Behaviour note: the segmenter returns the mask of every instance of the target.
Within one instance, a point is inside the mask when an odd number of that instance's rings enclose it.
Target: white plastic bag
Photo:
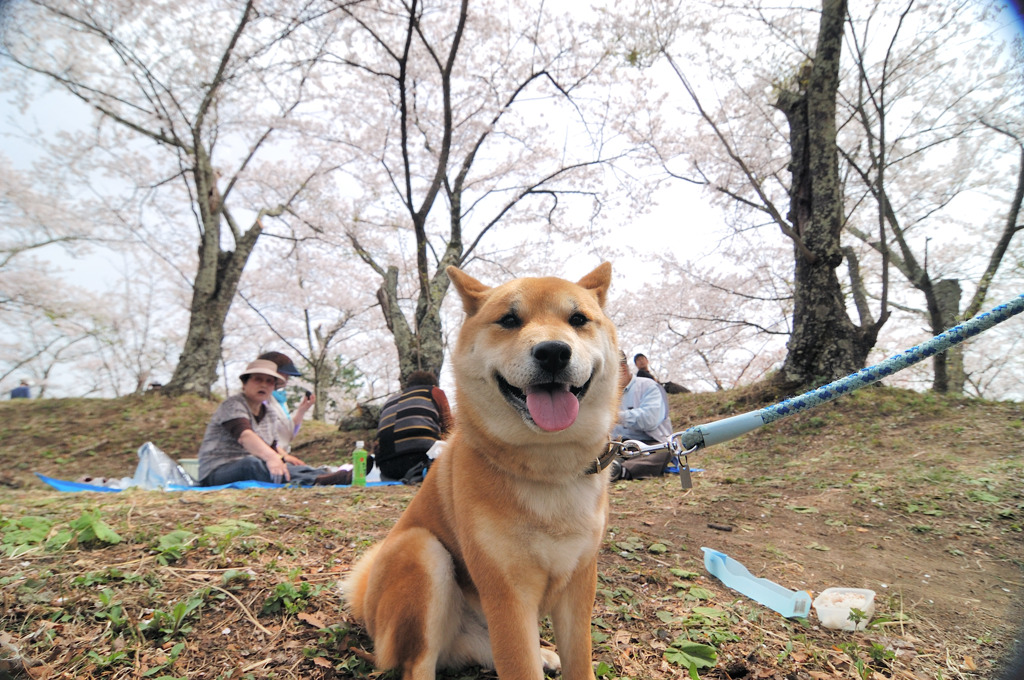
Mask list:
[[[195,482],[177,463],[161,450],[150,442],[146,442],[138,450],[139,463],[135,472],[132,485],[149,490],[165,488],[169,485],[194,486]]]

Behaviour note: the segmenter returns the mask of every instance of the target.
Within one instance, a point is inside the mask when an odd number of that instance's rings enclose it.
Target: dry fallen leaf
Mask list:
[[[327,627],[320,619],[313,615],[303,612],[297,613],[297,618],[302,621],[315,628],[325,628]]]
[[[47,680],[54,676],[54,671],[48,665],[43,664],[41,665],[32,667],[24,668],[24,672],[33,680]]]

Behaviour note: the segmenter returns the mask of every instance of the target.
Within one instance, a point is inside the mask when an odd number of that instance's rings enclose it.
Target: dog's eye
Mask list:
[[[570,316],[569,321],[570,325],[574,327],[581,327],[585,325],[589,320],[584,314],[577,312]]]
[[[510,312],[496,322],[503,328],[508,329],[514,329],[521,326],[521,319],[514,313]]]

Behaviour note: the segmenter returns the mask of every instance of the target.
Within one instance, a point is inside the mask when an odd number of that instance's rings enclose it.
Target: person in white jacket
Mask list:
[[[633,376],[629,369],[625,355],[620,353],[620,385],[623,391],[617,423],[612,432],[612,438],[618,440],[637,440],[647,444],[664,443],[672,433],[667,396],[663,387],[655,381],[648,378]],[[615,459],[610,466],[610,480],[637,479],[662,475],[673,458],[669,449],[660,452],[624,459]]]
[[[660,384],[652,379],[631,375],[625,355],[621,353],[620,374],[620,385],[623,391],[617,423],[612,433],[612,438],[626,440],[638,440],[648,444],[661,443],[667,440],[672,431],[666,392]]]

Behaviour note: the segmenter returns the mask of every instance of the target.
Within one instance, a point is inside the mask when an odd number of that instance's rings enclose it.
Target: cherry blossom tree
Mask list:
[[[404,3],[382,1],[346,6],[348,32],[330,56],[349,85],[337,119],[344,127],[336,134],[362,155],[357,174],[363,193],[339,212],[348,212],[346,231],[352,246],[381,283],[376,296],[397,350],[401,379],[417,368],[440,372],[444,350],[441,309],[448,286],[445,267],[481,260],[501,267],[529,248],[540,253],[551,240],[577,241],[598,231],[591,220],[600,212],[608,190],[601,186],[610,163],[629,154],[630,145],[609,137],[604,118],[629,115],[642,106],[639,100],[612,100],[612,60],[600,44],[585,41],[568,16],[554,12],[548,4],[514,3],[507,6],[414,0]],[[574,224],[570,211],[585,216]]]
[[[850,89],[845,104],[850,127],[839,147],[850,173],[847,185],[848,205],[874,205],[874,211],[851,209],[846,230],[881,255],[881,276],[886,277],[889,264],[924,297],[924,314],[934,335],[982,311],[992,284],[1017,233],[1024,229],[1018,222],[1024,187],[1024,113],[1024,82],[1021,78],[1024,60],[1005,42],[983,36],[972,39],[969,50],[961,48],[966,27],[991,21],[995,8],[981,3],[959,2],[934,5],[877,5],[847,33],[855,56],[858,87]],[[929,260],[928,246],[937,226],[971,228],[970,220],[956,220],[949,209],[967,194],[980,189],[1001,208],[986,215],[973,215],[980,238],[969,251]],[[963,346],[935,356],[932,388],[939,392],[964,392]],[[960,302],[962,277],[972,281],[976,289],[963,311]],[[884,50],[877,47],[878,24],[894,26],[885,36]],[[948,96],[936,97],[934,93],[952,90]],[[853,289],[866,296],[863,285]],[[951,74],[971,75],[952,80]],[[851,247],[847,259],[857,257]]]
[[[698,134],[714,141],[690,147],[691,135],[685,143],[653,138],[652,143],[663,160],[682,155],[688,180],[716,188],[723,199],[738,202],[765,225],[772,225],[792,244],[792,320],[787,353],[780,375],[784,382],[799,385],[831,379],[861,368],[887,314],[862,316],[859,325],[849,318],[837,271],[843,260],[839,239],[843,225],[841,181],[836,142],[836,102],[839,89],[846,7],[845,0],[822,0],[816,27],[803,26],[802,42],[794,40],[787,45],[804,49],[801,76],[777,85],[769,97],[764,96],[765,75],[752,68],[751,51],[737,53],[739,33],[748,42],[760,16],[769,25],[765,32],[771,34],[774,26],[761,6],[735,10],[747,23],[724,22],[723,34],[715,33],[716,44],[705,43],[711,77],[721,75],[740,92],[730,102],[745,95],[749,118],[742,119],[751,127],[767,119],[773,125],[768,149],[754,149],[756,135],[742,136],[733,112],[724,102],[717,111],[708,108],[681,64],[684,58],[697,58],[691,53],[677,59],[674,50],[708,25],[684,12],[666,28],[659,22],[676,9],[660,4],[646,16],[652,22],[620,33],[625,45],[638,40],[628,56],[634,60],[665,58],[696,110]],[[721,19],[726,10],[713,5],[701,18]]]
[[[530,1],[501,9],[485,3],[388,2],[314,3],[292,10],[256,0],[206,6],[116,2],[98,5],[41,0],[21,4],[4,36],[9,78],[29,98],[34,92],[18,80],[25,74],[40,75],[88,105],[97,121],[74,155],[90,192],[90,210],[117,234],[127,234],[175,272],[167,284],[189,290],[189,332],[167,392],[208,391],[222,357],[228,314],[247,263],[268,237],[298,243],[310,237],[337,248],[340,233],[371,273],[348,281],[379,281],[377,300],[399,359],[399,377],[418,367],[439,370],[444,349],[440,307],[447,288],[444,266],[478,261],[518,274],[520,262],[544,262],[563,241],[587,244],[602,233],[597,220],[612,192],[632,179],[610,163],[628,154],[631,141],[609,135],[606,118],[634,116],[645,109],[644,99],[609,87],[619,80],[642,80],[644,74],[611,71],[616,62],[567,16]],[[64,138],[49,149],[55,158],[71,148]],[[337,323],[326,320],[309,325],[329,332]],[[645,195],[633,194],[639,210]]]
[[[1022,125],[1021,60],[999,28],[993,5],[983,2],[884,2],[853,6],[827,0],[787,6],[696,4],[681,13],[673,3],[649,2],[615,33],[634,63],[648,65],[666,58],[688,103],[684,123],[695,123],[697,134],[651,135],[657,156],[673,177],[706,187],[737,233],[772,228],[792,245],[792,256],[774,266],[793,266],[792,329],[780,376],[790,383],[815,383],[862,367],[890,315],[921,311],[936,334],[960,318],[955,302],[950,313],[941,314],[937,284],[943,277],[974,281],[981,300],[1018,230],[1015,194],[1019,170],[1005,141]],[[980,195],[999,196],[998,218],[987,207],[965,217],[961,206]],[[946,389],[947,381],[937,371],[935,388]],[[761,296],[771,306],[777,304],[771,290]]]
[[[301,158],[286,153],[286,143],[305,135],[299,121],[308,122],[308,81],[316,76],[318,58],[331,29],[328,8],[306,5],[291,13],[271,3],[259,4],[254,0],[223,3],[87,2],[36,0],[12,5],[4,33],[4,55],[11,84],[22,87],[22,97],[31,97],[36,80],[25,75],[38,75],[86,104],[95,117],[92,131],[83,138],[94,186],[105,193],[106,222],[118,227],[178,268],[191,291],[188,334],[167,391],[208,394],[220,360],[224,323],[246,264],[259,238],[268,230],[289,234],[288,216],[297,198],[334,165],[306,139]],[[74,147],[65,138],[53,152],[69,154]]]

